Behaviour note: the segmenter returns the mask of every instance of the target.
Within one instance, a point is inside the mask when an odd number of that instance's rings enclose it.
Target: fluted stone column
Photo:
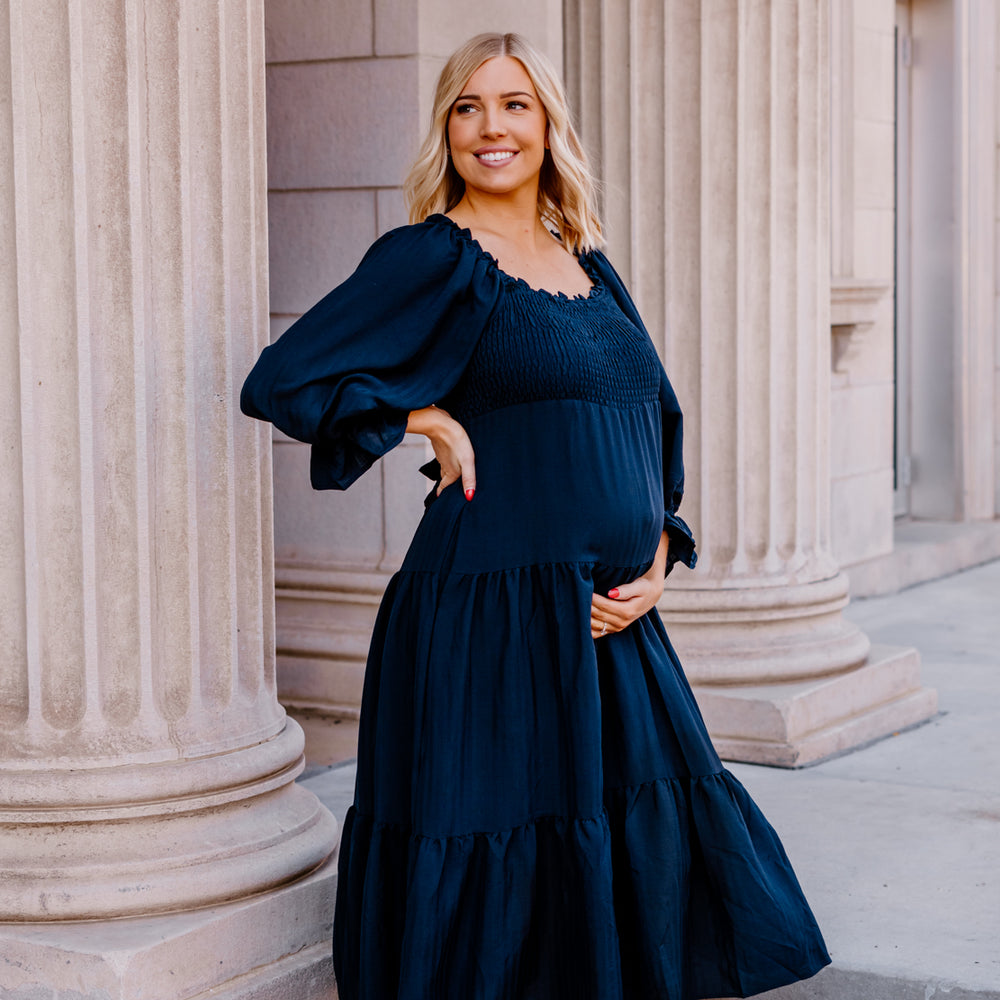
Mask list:
[[[831,556],[829,499],[830,289],[828,176],[829,10],[825,0],[677,0],[673,3],[570,0],[566,60],[586,142],[598,155],[613,259],[620,261],[668,367],[685,413],[688,485],[684,508],[700,539],[698,571],[671,576],[661,609],[721,753],[731,758],[796,766],[882,735],[934,712],[934,694],[920,688],[918,658],[913,650],[870,651],[868,637],[842,617],[848,583]]]
[[[3,0],[0,4],[0,130],[3,140],[0,409],[0,921],[18,922],[0,927],[0,994],[43,986],[63,995],[187,997],[254,970],[249,983],[285,956],[327,940],[322,907],[301,886],[328,894],[336,824],[314,796],[293,783],[302,766],[302,731],[287,721],[275,695],[270,456],[266,430],[239,415],[236,398],[241,378],[266,340],[267,312],[262,8],[260,0]],[[211,906],[190,918],[148,916]],[[267,936],[254,927],[266,912],[273,923]]]

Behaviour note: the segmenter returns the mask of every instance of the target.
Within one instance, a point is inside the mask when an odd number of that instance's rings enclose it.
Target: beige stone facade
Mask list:
[[[1000,16],[991,0],[499,0],[487,8],[431,0],[0,0],[3,241],[0,488],[0,997],[329,997],[329,945],[337,824],[293,779],[302,767],[302,735],[280,705],[357,716],[367,639],[378,601],[421,513],[423,445],[408,440],[345,495],[310,491],[305,446],[279,438],[268,448],[268,432],[239,416],[236,392],[259,348],[351,270],[372,239],[406,219],[399,186],[428,116],[432,83],[448,51],[477,30],[521,30],[562,67],[603,187],[611,257],[633,290],[686,410],[688,493],[683,511],[700,540],[700,568],[671,576],[661,607],[722,752],[736,758],[799,765],[924,719],[936,709],[913,650],[876,648],[841,616],[849,586],[867,593],[1000,554],[1000,288],[997,269]]]

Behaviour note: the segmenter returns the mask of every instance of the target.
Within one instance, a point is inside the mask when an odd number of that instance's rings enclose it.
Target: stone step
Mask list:
[[[1000,557],[1000,520],[978,522],[902,521],[895,526],[892,552],[844,568],[849,578],[852,599],[891,594],[912,586],[983,564]]]
[[[837,675],[779,684],[716,687],[698,686],[694,691],[719,754],[725,759],[785,767],[802,767],[887,736],[931,718],[937,711],[936,692],[921,686],[920,655],[912,648],[875,645],[864,665]]]

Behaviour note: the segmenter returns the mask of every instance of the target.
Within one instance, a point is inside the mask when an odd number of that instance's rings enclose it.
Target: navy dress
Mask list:
[[[505,274],[466,232],[441,215],[387,234],[372,247],[355,273],[266,350],[243,388],[243,410],[313,444],[311,474],[316,488],[345,488],[403,436],[408,411],[436,403],[465,425],[476,452],[477,491],[471,503],[455,483],[429,502],[405,561],[388,586],[374,630],[363,694],[355,800],[342,826],[333,957],[341,1000],[678,1000],[748,996],[812,975],[829,962],[822,938],[776,835],[738,781],[720,763],[656,610],[619,633],[591,639],[591,597],[648,570],[665,526],[670,536],[669,563],[695,564],[694,540],[676,512],[683,486],[680,410],[653,346],[616,273],[598,251],[580,258],[594,285],[587,296],[550,295]]]

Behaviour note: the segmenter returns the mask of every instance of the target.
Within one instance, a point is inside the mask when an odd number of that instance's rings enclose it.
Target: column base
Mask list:
[[[140,918],[70,923],[0,924],[0,1000],[97,1000],[208,1000],[331,1000],[335,997],[331,945],[337,864],[335,854],[318,870],[295,883],[242,901],[195,911]]]
[[[668,589],[660,606],[660,614],[692,684],[718,685],[775,684],[841,674],[864,663],[871,647],[867,636],[841,614],[848,601],[848,582],[844,573],[836,572],[831,576],[803,582],[778,582],[768,579],[731,581],[729,586],[701,587],[695,574],[690,585]]]
[[[297,880],[322,865],[337,843],[337,822],[313,795],[293,781],[304,767],[302,730],[288,719],[280,732],[271,739],[226,753],[159,763],[123,764],[115,768],[6,770],[0,800],[0,857],[5,858],[4,884],[0,899],[0,921],[101,920],[199,908],[257,894]]]
[[[875,645],[864,665],[836,676],[795,682],[727,687],[695,686],[694,691],[717,750],[722,759],[790,768],[802,767],[855,748],[931,718],[937,711],[937,692],[921,686],[919,653],[912,648]]]

